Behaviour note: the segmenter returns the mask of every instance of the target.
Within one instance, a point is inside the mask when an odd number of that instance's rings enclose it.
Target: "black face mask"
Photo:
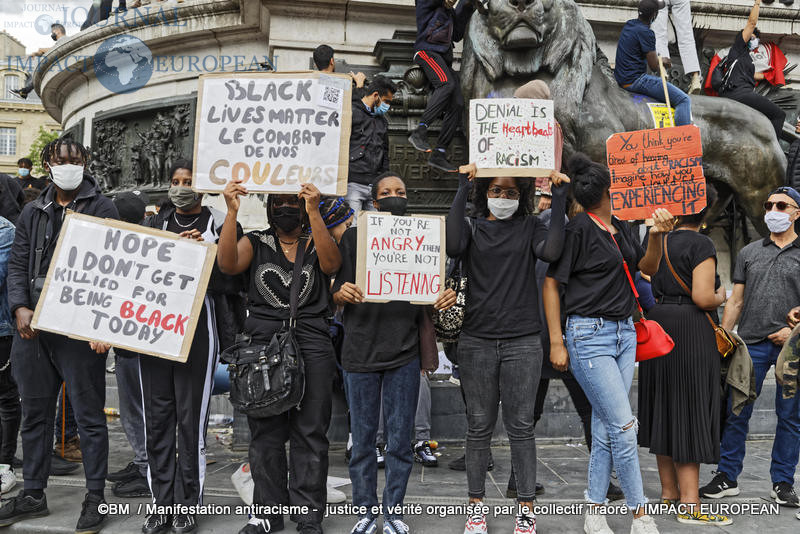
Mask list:
[[[300,226],[300,207],[284,206],[273,208],[271,220],[277,228],[284,232],[289,232]]]
[[[55,33],[51,33],[51,37],[53,41],[57,41],[58,39],[57,35]]]
[[[384,212],[389,212],[395,216],[404,216],[406,213],[408,198],[400,197],[385,197],[377,200],[378,206],[378,210]]]

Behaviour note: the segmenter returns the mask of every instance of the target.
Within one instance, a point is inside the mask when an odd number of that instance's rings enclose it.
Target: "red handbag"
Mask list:
[[[635,324],[637,339],[636,361],[643,361],[663,356],[671,352],[675,345],[674,341],[658,322],[651,320],[647,320],[644,316],[644,312],[639,302],[639,295],[623,255],[623,268],[635,297],[637,307],[640,313],[641,317]],[[609,234],[622,256],[622,252],[613,234],[604,222],[592,213],[586,213],[600,224]]]

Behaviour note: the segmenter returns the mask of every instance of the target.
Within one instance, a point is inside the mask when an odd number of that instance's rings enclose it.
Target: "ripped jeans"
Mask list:
[[[570,369],[586,394],[592,406],[592,446],[589,465],[587,499],[591,503],[600,504],[605,502],[612,469],[615,468],[629,508],[635,509],[647,502],[644,493],[638,455],[637,438],[638,422],[632,412],[629,399],[629,393],[634,372],[636,347],[636,335],[632,319],[616,321],[572,315],[567,318],[566,329],[566,346],[569,353]]]

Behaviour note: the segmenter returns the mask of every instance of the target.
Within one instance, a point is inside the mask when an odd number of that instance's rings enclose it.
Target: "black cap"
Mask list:
[[[137,192],[124,192],[116,195],[113,200],[122,221],[134,224],[139,224],[143,221],[147,204],[145,200],[147,196],[143,193]]]
[[[638,8],[638,12],[640,16],[644,16],[652,20],[662,8],[666,5],[664,0],[640,0]]]

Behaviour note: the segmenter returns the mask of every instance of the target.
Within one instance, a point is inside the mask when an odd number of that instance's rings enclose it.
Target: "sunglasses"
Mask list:
[[[798,210],[798,206],[782,201],[773,202],[771,201],[767,201],[763,204],[765,211],[770,212],[774,206],[780,211],[785,211],[789,206]]]

